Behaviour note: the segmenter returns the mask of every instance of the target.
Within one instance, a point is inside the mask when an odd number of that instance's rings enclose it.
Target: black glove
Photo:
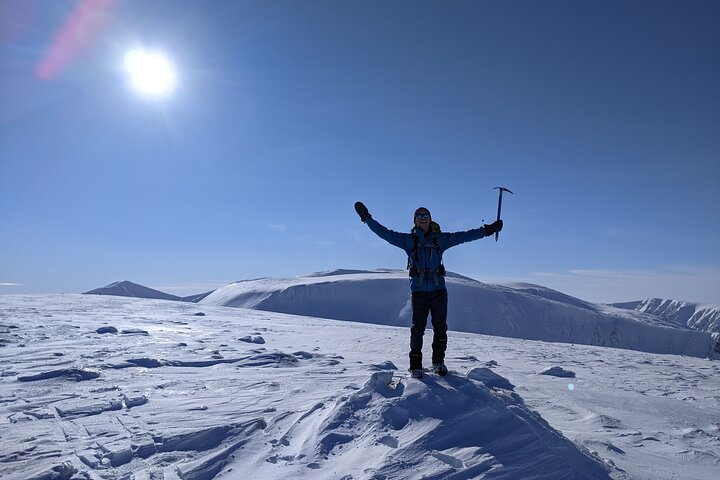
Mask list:
[[[483,226],[485,230],[486,236],[490,236],[496,233],[501,231],[503,227],[503,222],[502,220],[498,220],[490,224],[484,224]]]
[[[362,222],[366,222],[372,217],[368,210],[362,202],[356,202],[354,206],[356,211],[360,217],[360,218]]]

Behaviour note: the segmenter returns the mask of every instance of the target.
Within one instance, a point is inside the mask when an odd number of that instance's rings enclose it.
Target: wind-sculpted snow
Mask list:
[[[51,479],[179,479],[210,480],[215,478],[310,479],[466,479],[483,478],[636,479],[711,479],[720,464],[720,424],[716,418],[720,402],[720,364],[706,360],[579,345],[556,344],[452,332],[446,360],[452,372],[446,377],[407,378],[407,329],[293,316],[254,310],[208,306],[197,316],[197,306],[185,303],[102,296],[0,296],[0,477],[4,480]],[[112,326],[118,331],[144,331],[142,335],[97,333],[101,326]]]
[[[657,353],[681,354],[705,358],[720,358],[720,352],[715,351],[715,341],[710,334],[681,327],[676,323],[638,312],[589,303],[546,288],[527,284],[516,284],[509,286],[490,285],[455,275],[449,275],[446,282],[450,298],[448,323],[451,330],[526,339],[614,347]],[[372,272],[340,271],[286,279],[263,279],[234,283],[217,290],[203,300],[202,304],[251,308],[268,311],[385,325],[409,326],[411,322],[411,309],[407,276],[404,272],[382,270]]]
[[[332,404],[318,404],[308,412],[288,418],[268,430],[283,434],[272,445],[270,464],[256,472],[260,478],[278,478],[275,466],[281,461],[302,473],[301,466],[318,470],[347,471],[348,466],[359,465],[342,478],[386,478],[411,480],[417,478],[456,479],[482,478],[503,479],[531,478],[536,477],[578,479],[609,479],[610,468],[565,438],[527,408],[520,397],[507,390],[491,390],[481,382],[464,376],[451,375],[442,379],[430,376],[423,381],[397,381],[392,371],[373,373],[358,392],[337,398]],[[320,473],[316,478],[327,478]]]
[[[79,381],[95,379],[101,375],[96,372],[83,369],[70,368],[68,369],[55,369],[42,372],[34,375],[18,376],[18,381],[23,382],[30,382],[50,379],[59,378],[64,378],[70,380],[79,382]]]

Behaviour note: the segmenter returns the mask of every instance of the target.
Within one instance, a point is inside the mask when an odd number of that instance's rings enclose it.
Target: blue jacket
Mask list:
[[[441,256],[444,251],[459,244],[477,240],[486,236],[484,226],[466,231],[449,233],[429,231],[426,235],[420,228],[414,228],[412,233],[402,233],[390,230],[372,218],[365,222],[372,231],[387,242],[404,250],[419,272],[418,276],[410,278],[411,292],[427,292],[445,289],[445,280],[443,276],[438,274],[437,270],[441,264]],[[417,235],[417,258],[411,257],[414,244],[413,235]]]

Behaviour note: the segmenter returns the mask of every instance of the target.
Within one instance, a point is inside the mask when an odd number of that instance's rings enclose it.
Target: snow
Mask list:
[[[85,292],[86,294],[101,295],[107,295],[131,297],[153,299],[176,300],[180,300],[180,297],[175,296],[128,281],[121,281],[112,283],[104,287]]]
[[[184,297],[180,297],[173,295],[125,280],[112,283],[104,287],[99,288],[86,292],[84,294],[122,296],[127,297],[152,299],[175,300],[179,300],[196,303],[208,295],[213,292],[207,292]]]
[[[447,363],[452,372],[447,378],[428,375],[422,381],[406,377],[408,329],[214,305],[109,296],[44,295],[0,297],[0,421],[4,423],[0,440],[0,476],[4,479],[191,479],[234,478],[383,479],[447,478],[540,479],[712,479],[720,466],[720,363],[702,358],[619,349],[450,332]],[[332,309],[339,309],[346,285],[328,275],[294,281],[297,303],[315,299],[309,292],[338,293],[329,299]],[[244,301],[254,302],[270,292],[283,291],[292,281],[265,279],[223,293],[229,300],[242,289]],[[396,284],[381,273],[348,273],[345,278],[379,276],[383,289],[355,279],[355,293],[367,298]],[[575,378],[538,374],[543,372],[572,372]],[[512,294],[512,288],[496,288],[499,296]],[[450,305],[463,297],[457,288]],[[451,325],[460,310],[451,310]]]
[[[706,305],[667,299],[650,298],[640,302],[633,308],[636,310],[658,316],[695,330],[720,333],[720,305]]]
[[[592,304],[540,286],[527,284],[495,285],[486,284],[451,273],[446,280],[449,296],[450,329],[458,331],[527,339],[625,348],[649,352],[688,355],[703,358],[720,358],[720,352],[716,351],[717,340],[708,332],[692,330],[672,321],[639,312],[602,305]],[[380,270],[374,271],[342,270],[285,279],[267,278],[237,282],[218,289],[203,299],[199,304],[250,308],[275,312],[376,324],[406,326],[411,324],[411,308],[407,273],[403,271]]]

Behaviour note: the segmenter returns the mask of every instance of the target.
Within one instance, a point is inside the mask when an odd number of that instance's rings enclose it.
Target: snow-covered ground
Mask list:
[[[720,363],[701,358],[451,332],[447,360],[451,376],[406,379],[408,329],[219,306],[105,296],[0,296],[0,477],[5,479],[54,478],[128,479],[295,478],[322,479],[623,478],[644,479],[714,479],[720,467]]]

